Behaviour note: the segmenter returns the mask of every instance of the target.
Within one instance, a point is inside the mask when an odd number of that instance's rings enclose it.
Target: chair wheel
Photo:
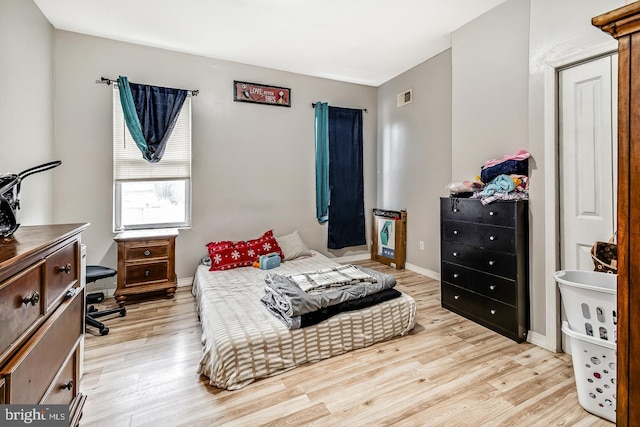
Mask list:
[[[122,307],[120,311],[120,317],[122,317],[126,316],[126,308]]]
[[[103,336],[108,334],[109,333],[109,329],[110,328],[106,327],[101,330],[100,329],[100,334]]]

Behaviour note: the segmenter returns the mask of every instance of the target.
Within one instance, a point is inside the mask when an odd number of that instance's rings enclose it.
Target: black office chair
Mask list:
[[[86,325],[89,325],[98,328],[101,335],[107,335],[109,332],[109,328],[95,318],[101,317],[119,313],[121,318],[126,315],[126,311],[125,307],[116,308],[99,311],[92,305],[87,305],[85,320]],[[113,269],[101,266],[91,265],[86,267],[86,284],[91,283],[101,279],[112,277],[116,275],[117,271]],[[97,292],[86,295],[86,303],[91,304],[100,302],[104,300],[104,292]]]

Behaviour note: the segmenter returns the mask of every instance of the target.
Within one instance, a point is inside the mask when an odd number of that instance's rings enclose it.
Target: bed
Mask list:
[[[244,267],[221,271],[210,271],[207,265],[199,265],[196,271],[192,291],[196,298],[202,329],[203,354],[197,372],[208,377],[210,384],[222,389],[234,390],[241,389],[257,379],[279,374],[302,364],[322,360],[406,334],[415,326],[416,300],[405,294],[360,310],[342,312],[314,325],[290,330],[282,322],[266,309],[261,299],[265,294],[265,277],[267,272],[282,275],[287,275],[340,266],[318,252],[311,251],[311,255],[284,262],[278,267],[267,271],[251,267]]]

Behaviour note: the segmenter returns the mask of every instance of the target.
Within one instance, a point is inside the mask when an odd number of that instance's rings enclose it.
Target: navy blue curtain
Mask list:
[[[329,206],[328,229],[328,249],[335,249],[366,244],[365,229],[364,200],[362,111],[358,109],[351,109],[335,107],[329,107]]]
[[[137,84],[129,82],[129,86],[146,145],[146,150],[141,150],[144,158],[151,163],[159,162],[164,154],[165,148],[187,95],[187,90]]]

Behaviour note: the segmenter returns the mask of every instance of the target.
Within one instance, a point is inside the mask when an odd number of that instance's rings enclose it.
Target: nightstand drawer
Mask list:
[[[517,264],[515,255],[492,251],[453,242],[442,241],[442,260],[481,271],[509,278],[516,278]]]
[[[159,262],[131,265],[126,266],[126,287],[135,286],[152,282],[164,281],[168,280],[168,261],[161,261]]]
[[[158,258],[167,258],[169,255],[169,241],[164,241],[144,242],[141,244],[126,244],[125,251],[125,257],[127,261],[144,260]]]

